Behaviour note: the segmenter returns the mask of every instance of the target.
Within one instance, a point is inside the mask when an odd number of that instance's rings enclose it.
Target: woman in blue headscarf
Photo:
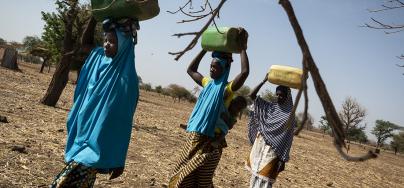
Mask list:
[[[240,36],[243,36],[242,41],[243,49],[241,53],[241,73],[237,75],[233,81],[228,82],[228,78],[230,70],[230,64],[232,61],[231,54],[219,52],[212,52],[213,59],[210,65],[210,77],[205,77],[197,71],[201,60],[206,53],[203,49],[194,59],[189,66],[187,72],[196,83],[203,87],[188,122],[187,132],[188,139],[182,150],[181,155],[169,183],[169,188],[184,187],[209,187],[213,186],[212,181],[213,175],[222,154],[222,147],[213,147],[212,143],[215,139],[215,126],[218,119],[220,111],[231,102],[233,96],[233,92],[238,90],[244,83],[249,73],[249,65],[246,48],[248,34],[245,30],[240,28]]]
[[[65,151],[65,161],[67,165],[52,183],[51,187],[92,187],[96,178],[96,173],[111,173],[110,180],[119,176],[123,173],[132,127],[132,123],[138,99],[139,93],[138,80],[135,68],[134,51],[135,40],[134,38],[137,27],[137,22],[129,19],[125,19],[118,22],[104,21],[104,43],[103,47],[96,47],[92,49],[81,71],[74,95],[74,103],[68,116],[67,123],[67,130],[68,136]],[[95,19],[91,19],[84,33],[82,40],[83,44],[93,44],[93,37],[96,24]],[[83,51],[91,49],[91,46],[84,45]]]

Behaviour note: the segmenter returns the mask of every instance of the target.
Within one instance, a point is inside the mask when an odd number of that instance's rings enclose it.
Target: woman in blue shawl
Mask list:
[[[203,49],[194,59],[189,66],[187,72],[196,83],[203,87],[188,122],[187,135],[188,139],[182,150],[181,154],[169,183],[169,188],[184,187],[209,187],[213,186],[212,181],[213,175],[221,156],[222,148],[213,147],[212,143],[215,138],[215,128],[216,122],[219,117],[220,110],[226,105],[226,101],[231,101],[234,91],[237,91],[244,83],[249,73],[249,65],[246,48],[248,34],[244,29],[240,29],[240,36],[242,36],[243,49],[240,55],[241,59],[241,73],[237,75],[233,81],[228,82],[228,78],[230,70],[230,64],[232,61],[231,54],[218,52],[212,52],[213,59],[210,65],[210,78],[204,76],[197,71],[201,60],[206,53]]]
[[[104,21],[103,25],[104,29],[104,43],[103,47],[96,47],[91,50],[80,73],[76,88],[74,95],[74,103],[68,116],[67,123],[67,130],[68,136],[65,151],[65,161],[67,165],[52,183],[51,187],[92,187],[96,178],[96,173],[111,173],[110,180],[119,176],[123,173],[132,127],[132,123],[138,99],[139,93],[138,80],[135,68],[134,45],[137,22],[129,19],[123,19],[118,22]],[[93,37],[96,24],[95,19],[91,19],[83,35],[82,40],[83,44],[93,44]],[[90,49],[88,46],[84,45],[83,51]]]

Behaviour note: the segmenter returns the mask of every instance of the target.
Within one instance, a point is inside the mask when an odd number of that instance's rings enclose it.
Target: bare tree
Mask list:
[[[354,157],[350,156],[341,149],[344,147],[346,148],[345,139],[345,134],[342,123],[331,99],[329,95],[324,82],[315,63],[303,34],[302,30],[298,22],[292,6],[289,0],[279,0],[279,4],[283,7],[288,17],[295,34],[298,43],[301,49],[303,56],[302,62],[303,72],[302,86],[297,95],[294,104],[295,104],[286,126],[290,128],[293,119],[295,115],[295,112],[300,100],[302,93],[304,93],[305,99],[305,103],[303,119],[303,125],[307,119],[308,104],[307,85],[307,81],[309,72],[314,82],[314,86],[321,102],[327,118],[333,131],[334,137],[334,145],[341,156],[348,161],[362,161],[377,157],[378,156],[371,151],[362,156]],[[211,9],[210,14],[211,16],[207,23],[202,28],[199,32],[185,33],[177,34],[173,36],[195,35],[194,39],[191,42],[184,50],[176,53],[169,53],[178,57],[174,58],[177,60],[188,51],[193,48],[204,30],[209,26],[217,15],[220,9],[227,0],[221,0],[217,8]],[[192,0],[189,0],[187,4],[181,7],[177,12],[181,11],[182,13],[187,14],[183,10],[187,5],[192,4]],[[186,21],[187,22],[198,20],[205,17],[202,16]],[[209,3],[209,0],[205,0],[205,4]],[[188,16],[192,17],[192,11]],[[196,11],[197,14],[200,11]],[[297,135],[300,132],[296,132]]]
[[[395,24],[393,23],[389,24],[372,17],[371,19],[371,23],[365,23],[364,27],[368,27],[369,28],[382,30],[387,34],[397,33],[403,31],[404,31],[404,23],[400,24]],[[401,0],[388,0],[390,1],[386,1],[386,3],[382,4],[380,8],[374,9],[369,9],[367,10],[371,13],[375,13],[389,11],[397,9],[401,9],[404,10],[404,2]]]
[[[365,23],[363,27],[380,30],[384,31],[385,34],[391,34],[398,33],[404,31],[404,23],[395,24],[393,23],[387,23],[378,19],[371,17],[371,22],[369,23]],[[374,9],[369,9],[367,10],[371,13],[378,13],[396,10],[398,9],[404,12],[404,1],[400,0],[389,0],[382,4],[380,8]],[[400,54],[402,55],[397,56],[398,59],[404,60],[404,54]],[[398,65],[396,66],[403,67],[404,67],[404,65]]]
[[[347,97],[344,101],[342,105],[342,109],[340,110],[339,115],[341,119],[344,126],[345,135],[346,134],[352,129],[360,129],[364,126],[361,127],[361,124],[366,116],[366,109],[361,106],[356,100],[351,97]]]

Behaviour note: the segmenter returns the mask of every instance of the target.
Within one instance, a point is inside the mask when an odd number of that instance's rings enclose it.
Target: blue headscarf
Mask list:
[[[196,132],[200,134],[206,135],[212,138],[214,137],[214,132],[216,120],[218,119],[220,109],[223,107],[224,103],[223,97],[229,74],[230,70],[230,66],[227,65],[227,60],[215,57],[213,58],[219,63],[222,68],[222,73],[220,77],[216,79],[211,79],[208,84],[204,87],[199,96],[195,106],[188,122],[187,132]]]
[[[104,50],[101,46],[93,49],[82,68],[74,95],[74,103],[68,116],[67,125],[68,137],[65,152],[65,162],[75,161],[84,165],[107,171],[113,168],[124,167],[127,152],[132,128],[132,123],[138,99],[139,93],[138,79],[135,68],[134,50],[133,37],[116,30],[115,31],[118,41],[118,45],[117,54],[112,58],[105,56]]]

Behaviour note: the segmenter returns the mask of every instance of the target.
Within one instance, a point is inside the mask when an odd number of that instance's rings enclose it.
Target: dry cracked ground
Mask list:
[[[11,71],[0,67],[0,115],[6,116],[10,123],[0,123],[0,187],[47,187],[54,177],[63,167],[63,154],[66,137],[65,123],[68,111],[72,103],[72,96],[75,86],[69,81],[56,108],[45,106],[39,103],[46,90],[51,78],[52,73],[39,74],[37,65],[19,63],[22,72]],[[163,97],[156,93],[141,91],[140,99],[136,113],[130,146],[127,158],[125,172],[121,177],[111,181],[104,175],[99,175],[94,187],[166,187],[170,173],[179,154],[180,148],[184,142],[186,134],[179,126],[180,122],[185,124],[194,104],[186,102],[175,102],[169,97]],[[349,162],[342,160],[332,145],[331,138],[314,132],[303,132],[300,136],[295,137],[291,153],[291,159],[285,170],[279,177],[274,187],[395,187],[404,187],[404,157],[384,152],[376,159],[363,162]],[[214,178],[215,187],[248,187],[249,174],[244,167],[244,160],[250,149],[246,136],[246,119],[241,119],[228,136],[229,147],[225,149]],[[351,146],[351,154],[358,154],[367,152],[364,146]]]

